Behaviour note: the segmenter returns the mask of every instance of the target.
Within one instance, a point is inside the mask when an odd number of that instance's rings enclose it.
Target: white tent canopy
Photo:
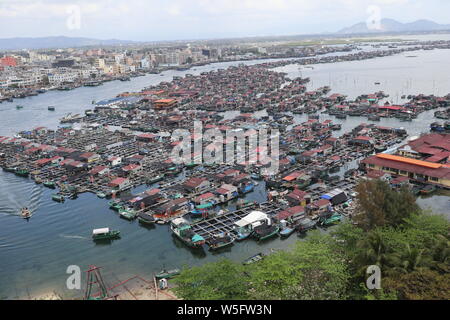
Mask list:
[[[94,229],[93,232],[94,235],[107,233],[109,232],[109,228],[100,228],[98,229]]]
[[[236,222],[235,223],[236,226],[240,227],[244,227],[250,225],[252,225],[258,222],[266,220],[267,221],[269,220],[268,215],[260,211],[252,211],[252,212],[240,220]]]

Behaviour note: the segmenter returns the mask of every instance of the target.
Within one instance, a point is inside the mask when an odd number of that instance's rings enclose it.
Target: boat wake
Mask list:
[[[63,238],[72,239],[78,239],[89,240],[89,238],[83,236],[75,235],[68,235],[60,234],[59,236]]]
[[[14,176],[2,175],[0,179],[3,182],[0,188],[0,214],[9,215],[15,215],[20,216],[22,208],[27,207],[31,212],[35,212],[39,207],[41,203],[42,189],[41,187],[29,181],[21,181],[22,179]]]

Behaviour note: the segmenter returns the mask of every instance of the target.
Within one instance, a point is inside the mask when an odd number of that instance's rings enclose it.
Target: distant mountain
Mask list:
[[[54,36],[54,37],[25,38],[10,38],[0,39],[0,50],[9,50],[32,49],[57,48],[66,48],[74,47],[95,46],[120,45],[132,44],[137,42],[132,41],[112,39],[105,40],[77,37]]]
[[[379,33],[385,33],[410,32],[435,31],[450,30],[450,24],[443,25],[429,20],[419,20],[409,23],[402,23],[392,19],[382,19],[380,23],[381,28],[376,30],[368,28],[367,24],[365,22],[359,23],[347,28],[338,31],[339,34],[356,34]]]

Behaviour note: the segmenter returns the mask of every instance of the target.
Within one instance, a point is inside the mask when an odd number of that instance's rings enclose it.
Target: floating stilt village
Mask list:
[[[438,41],[430,43],[386,50],[380,50],[331,56],[284,60],[253,65],[240,65],[194,75],[189,74],[136,92],[125,92],[111,99],[98,102],[83,114],[67,115],[58,129],[39,127],[17,133],[14,137],[0,137],[0,166],[7,171],[54,190],[53,201],[62,202],[76,199],[79,194],[89,192],[105,199],[105,205],[127,220],[138,220],[140,224],[169,224],[173,234],[192,249],[206,245],[214,251],[251,237],[261,241],[277,236],[288,237],[295,233],[302,234],[315,227],[327,227],[352,217],[357,195],[354,189],[360,179],[385,179],[394,189],[406,184],[417,194],[428,194],[439,188],[450,189],[450,142],[449,123],[432,123],[431,133],[410,139],[405,129],[362,123],[347,132],[342,132],[341,125],[330,120],[320,120],[320,113],[342,119],[359,116],[374,122],[388,117],[410,122],[425,111],[436,109],[435,116],[441,119],[449,119],[450,94],[441,97],[421,94],[402,97],[403,103],[396,106],[386,101],[385,92],[365,93],[352,100],[326,86],[308,92],[309,78],[289,79],[286,73],[277,72],[275,68],[292,64],[305,65],[370,59],[419,50],[450,49],[450,42]],[[211,154],[218,147],[203,137],[206,130],[237,135],[243,132],[249,139],[262,127],[271,133],[270,140],[279,139],[277,156],[278,170],[266,175],[267,164],[252,160],[263,152],[273,151],[271,146],[259,144],[254,153],[245,151],[249,146],[248,142],[234,151],[246,153],[245,160],[232,163],[209,163],[204,161],[204,152]],[[183,163],[175,162],[172,156],[173,150],[182,143],[171,134],[180,129],[188,130],[190,161]],[[96,240],[120,237],[118,230],[95,229],[92,237]],[[193,130],[197,121],[203,125],[200,133]],[[134,188],[147,186],[145,191],[133,193]],[[296,115],[306,114],[304,121],[297,121]],[[259,192],[258,201],[248,195]],[[222,144],[230,142],[227,135]],[[200,144],[200,154],[194,148]]]

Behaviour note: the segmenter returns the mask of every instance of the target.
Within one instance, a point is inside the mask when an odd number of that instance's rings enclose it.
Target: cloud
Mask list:
[[[234,36],[282,34],[317,33],[328,31],[335,31],[355,23],[366,21],[370,15],[366,10],[371,4],[380,7],[382,18],[391,18],[406,22],[421,18],[436,19],[441,23],[449,23],[446,13],[450,10],[450,1],[432,0],[94,0],[0,0],[0,37],[29,36],[43,36],[51,34],[64,34],[103,38],[118,37],[133,40],[155,40],[189,38],[204,38]],[[79,7],[83,27],[79,30],[67,30],[65,21],[68,17],[67,8],[74,5]]]

